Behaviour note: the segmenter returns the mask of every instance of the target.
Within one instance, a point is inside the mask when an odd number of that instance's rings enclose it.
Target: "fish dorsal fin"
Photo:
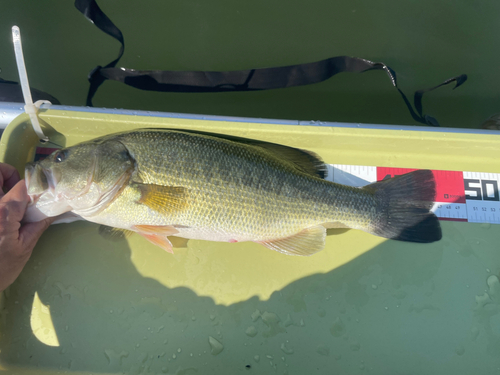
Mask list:
[[[251,146],[258,148],[275,157],[290,164],[299,170],[303,172],[316,177],[325,178],[327,177],[327,170],[326,166],[319,156],[312,152],[278,144],[228,135],[213,133],[188,130],[183,129],[181,132],[227,140],[233,142]]]
[[[98,231],[99,235],[100,235],[104,238],[111,241],[118,241],[126,238],[135,232],[124,229],[116,228],[104,225],[100,225]]]
[[[187,206],[187,197],[188,199],[187,189],[183,187],[173,186],[165,186],[153,184],[144,184],[136,183],[135,186],[141,194],[138,203],[143,204],[155,211],[167,215],[183,209]]]
[[[263,143],[256,143],[254,146],[262,149],[276,157],[277,157],[292,164],[296,168],[301,171],[310,175],[324,179],[327,177],[327,170],[326,166],[319,156],[312,152],[271,143],[261,142]]]
[[[325,246],[326,228],[320,225],[308,228],[307,228],[295,235],[280,239],[268,241],[259,241],[259,243],[272,250],[274,250],[287,255],[308,256],[312,255],[322,250]]]

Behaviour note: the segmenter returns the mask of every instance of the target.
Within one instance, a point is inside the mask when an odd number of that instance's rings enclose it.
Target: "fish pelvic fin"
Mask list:
[[[373,192],[378,202],[377,209],[379,213],[366,231],[379,236],[396,240],[413,242],[428,243],[440,240],[442,236],[441,228],[437,217],[431,210],[435,197],[435,180],[431,170],[419,170],[365,186],[363,189]]]
[[[135,225],[131,228],[142,236],[155,245],[160,247],[166,251],[173,254],[173,247],[171,241],[166,237],[180,233],[177,229],[172,226],[168,225],[164,226],[144,225]]]
[[[169,253],[173,254],[173,247],[170,241],[166,236],[153,234],[149,234],[138,232],[139,234],[145,238],[150,242],[155,245],[160,247]]]
[[[151,234],[165,236],[169,236],[174,235],[179,233],[179,231],[173,226],[167,225],[163,226],[147,225],[135,225],[131,228],[141,234]]]
[[[319,225],[317,226],[310,227],[303,230],[297,234],[292,236],[280,239],[265,241],[258,241],[256,242],[270,249],[287,255],[304,256],[310,256],[322,250],[325,246],[326,230],[324,226]]]
[[[143,204],[153,210],[163,214],[168,215],[172,213],[184,209],[188,204],[187,197],[188,199],[187,189],[183,187],[173,186],[166,186],[151,184],[140,184],[138,183],[134,185],[140,192],[140,197],[138,201],[139,204]]]

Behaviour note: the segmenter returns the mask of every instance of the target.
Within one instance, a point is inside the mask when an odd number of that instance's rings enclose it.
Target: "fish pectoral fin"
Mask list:
[[[137,202],[146,206],[153,210],[167,215],[173,212],[181,210],[187,206],[187,199],[188,195],[186,187],[172,186],[167,186],[152,184],[143,184],[137,183],[134,184],[140,193],[140,197]]]
[[[308,256],[312,255],[322,250],[325,246],[326,230],[324,226],[319,225],[313,227],[307,228],[295,235],[281,239],[266,241],[258,241],[257,243],[261,244],[272,250],[274,250],[287,255]]]
[[[104,238],[111,241],[119,241],[126,238],[132,234],[133,234],[133,231],[131,231],[124,229],[116,228],[104,225],[100,225],[98,231],[99,235],[100,235]]]
[[[138,234],[139,234],[145,238],[150,242],[155,245],[160,247],[169,253],[173,254],[173,249],[172,245],[170,241],[167,237],[162,235],[150,234],[138,232]]]

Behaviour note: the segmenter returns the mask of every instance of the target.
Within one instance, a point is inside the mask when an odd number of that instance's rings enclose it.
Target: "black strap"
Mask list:
[[[121,32],[101,10],[94,0],[75,0],[75,7],[100,29],[120,42],[121,46],[118,57],[110,63],[104,67],[98,66],[89,73],[90,86],[86,106],[92,106],[92,99],[100,85],[107,79],[118,81],[139,89],[152,91],[193,93],[208,92],[249,91],[264,90],[291,87],[312,84],[324,81],[339,73],[346,72],[352,72],[359,73],[371,70],[384,70],[388,75],[393,85],[401,95],[415,121],[432,126],[439,126],[438,121],[431,116],[423,114],[422,101],[423,94],[455,81],[455,88],[464,83],[468,77],[464,74],[451,78],[440,84],[431,88],[415,91],[414,100],[415,111],[404,93],[398,88],[396,74],[390,67],[380,62],[374,62],[361,58],[345,56],[338,56],[315,62],[287,66],[231,71],[164,71],[160,70],[142,71],[131,69],[115,67],[124,52],[124,40]]]
[[[122,33],[102,11],[97,4],[95,0],[75,0],[75,7],[91,22],[104,32],[120,42],[121,44],[120,50],[117,58],[106,65],[104,68],[113,68],[121,58],[124,52],[124,39]],[[100,85],[107,79],[99,74],[100,69],[104,69],[100,66],[96,66],[89,74],[88,77],[90,84],[89,92],[88,93],[86,103],[87,106],[93,106],[92,99]]]
[[[0,102],[12,102],[25,103],[23,94],[21,86],[18,82],[12,81],[8,81],[0,78]],[[47,100],[54,104],[61,104],[56,98],[49,94],[31,87],[30,88],[31,94],[33,102],[40,100]]]

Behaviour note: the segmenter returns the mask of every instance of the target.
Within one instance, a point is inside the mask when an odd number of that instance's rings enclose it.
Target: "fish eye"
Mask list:
[[[54,156],[54,161],[57,163],[64,161],[66,159],[68,152],[67,154],[67,150],[60,150],[56,152]]]

